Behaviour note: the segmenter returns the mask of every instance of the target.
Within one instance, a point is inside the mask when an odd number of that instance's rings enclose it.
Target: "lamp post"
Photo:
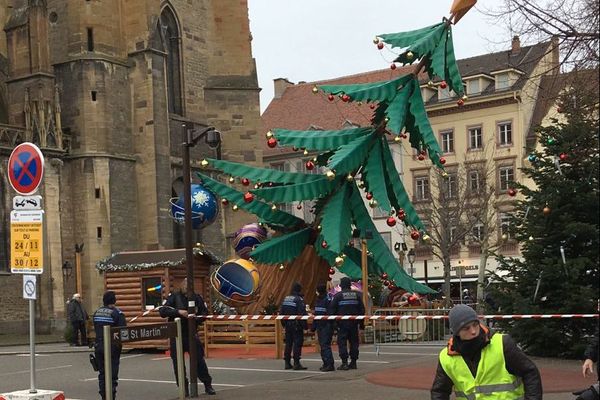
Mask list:
[[[410,267],[411,268],[410,273],[411,277],[413,277],[414,273],[413,265],[415,261],[416,257],[416,255],[413,247],[408,252],[407,256]]]
[[[190,148],[195,146],[201,138],[205,137],[207,145],[211,148],[218,148],[221,143],[220,133],[213,127],[205,127],[198,131],[196,131],[183,123],[182,130],[182,163],[184,207],[184,220],[185,242],[187,288],[188,308],[188,315],[193,315],[196,311],[196,305],[193,300],[194,296],[194,262],[193,253],[192,230],[191,185]],[[188,319],[189,358],[190,360],[190,395],[196,398],[198,394],[197,381],[197,348],[195,338],[197,327],[196,319]]]
[[[75,254],[76,276],[76,289],[79,294],[83,295],[82,292],[82,287],[81,264],[81,253],[83,252],[84,244],[82,243],[80,244],[75,244]]]

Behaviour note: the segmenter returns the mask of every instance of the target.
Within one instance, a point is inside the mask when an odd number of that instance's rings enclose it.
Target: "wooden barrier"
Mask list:
[[[281,322],[276,320],[257,320],[251,321],[247,320],[239,321],[205,321],[203,335],[205,352],[205,356],[209,357],[210,349],[226,348],[229,349],[235,348],[244,349],[248,354],[252,348],[275,348],[276,358],[282,358],[283,348],[283,342]]]

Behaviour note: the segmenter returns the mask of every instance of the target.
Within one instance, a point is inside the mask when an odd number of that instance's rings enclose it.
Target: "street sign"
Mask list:
[[[33,196],[15,196],[13,199],[13,210],[42,210],[42,196],[38,195]]]
[[[35,193],[41,182],[43,176],[44,166],[44,157],[40,149],[34,144],[26,142],[17,146],[12,152],[9,158],[8,167],[8,176],[10,184],[16,192],[22,195],[27,195]]]
[[[32,300],[36,300],[37,298],[36,287],[36,275],[23,275],[23,298],[25,299]]]
[[[168,323],[152,324],[140,325],[128,327],[119,327],[111,328],[112,342],[119,342],[123,343],[150,340],[163,339],[177,336],[176,322],[166,322]]]
[[[43,274],[43,210],[28,210],[24,211],[14,210],[11,213],[11,273],[34,274]]]

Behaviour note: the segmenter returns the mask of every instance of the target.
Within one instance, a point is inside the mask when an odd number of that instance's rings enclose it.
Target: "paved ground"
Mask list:
[[[210,398],[217,399],[247,400],[302,399],[335,396],[335,400],[352,399],[388,399],[421,400],[429,398],[428,388],[431,383],[439,346],[407,345],[400,347],[384,347],[378,356],[372,345],[363,345],[358,370],[354,371],[337,371],[330,373],[321,373],[317,370],[321,363],[319,356],[313,352],[305,351],[303,362],[309,369],[305,371],[286,371],[282,369],[283,361],[270,358],[274,354],[264,351],[250,354],[228,351],[213,351],[208,363],[218,395]],[[87,349],[70,347],[65,344],[37,345],[37,388],[64,390],[68,399],[89,400],[98,399],[96,375],[89,366]],[[170,358],[159,352],[129,352],[122,357],[118,400],[126,399],[165,400],[175,399],[177,395]],[[592,382],[579,377],[580,363],[576,361],[537,359],[535,361],[541,369],[546,392],[557,391],[543,396],[547,400],[571,399],[570,390],[588,386]],[[0,347],[0,393],[29,388],[29,359],[27,346]]]

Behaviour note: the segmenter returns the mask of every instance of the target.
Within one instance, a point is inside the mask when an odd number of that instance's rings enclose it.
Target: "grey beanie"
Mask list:
[[[453,334],[457,335],[460,330],[467,324],[473,321],[478,320],[478,317],[474,309],[469,306],[462,304],[458,304],[451,309],[449,313],[449,322],[451,330]]]

